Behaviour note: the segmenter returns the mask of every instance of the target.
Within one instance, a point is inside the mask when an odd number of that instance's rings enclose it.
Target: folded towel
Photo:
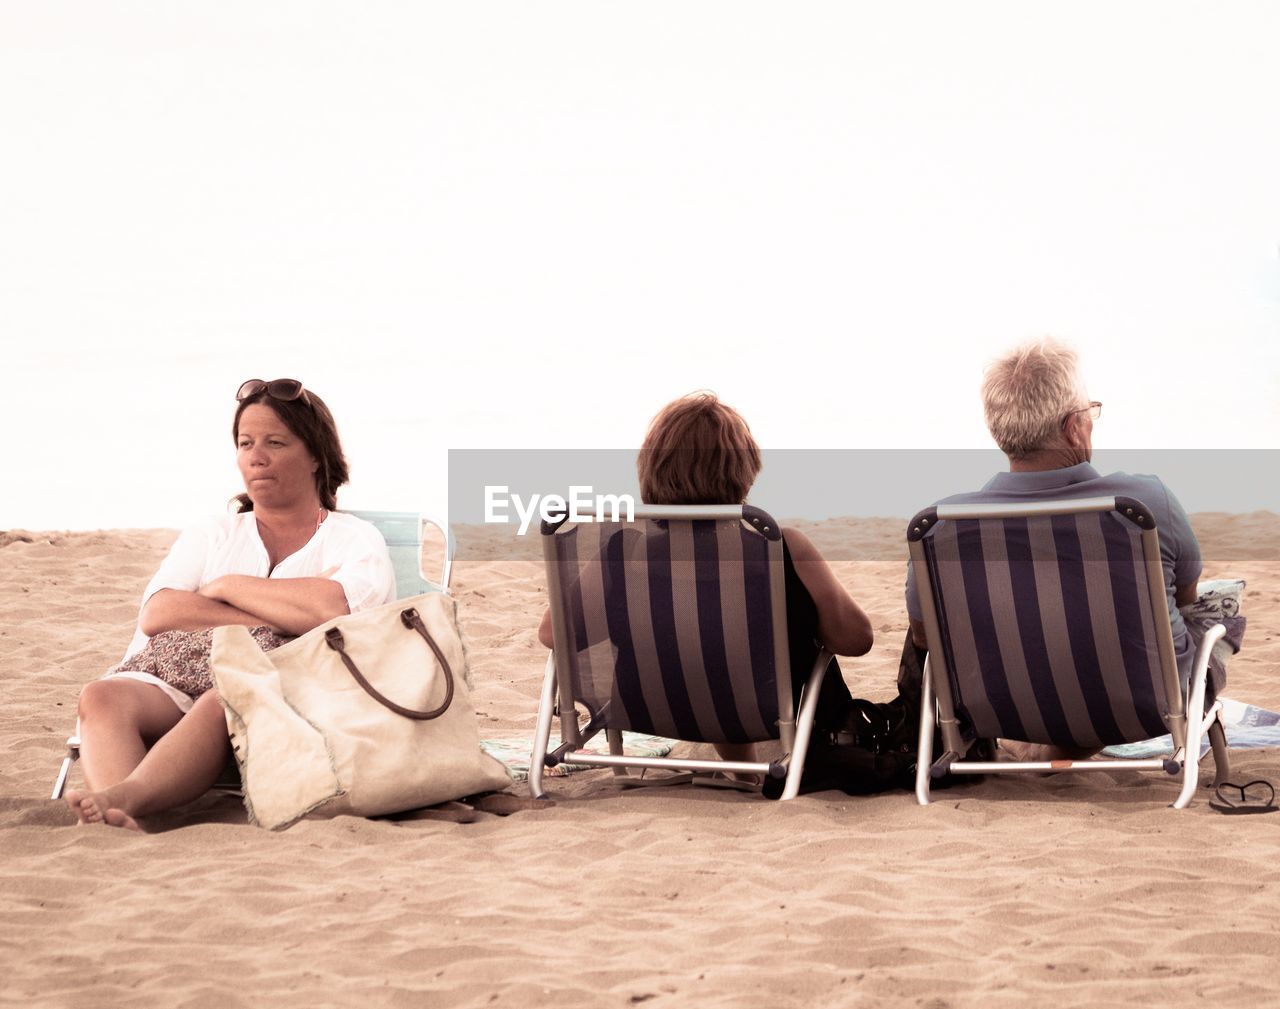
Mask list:
[[[1228,698],[1220,698],[1223,722],[1229,748],[1259,748],[1280,747],[1280,713],[1261,708]],[[1145,758],[1168,754],[1172,746],[1171,736],[1165,735],[1155,739],[1134,743],[1107,747],[1102,752],[1103,756],[1119,758]],[[1208,751],[1210,744],[1206,738],[1201,743],[1201,757]]]
[[[481,747],[492,756],[504,764],[515,781],[524,781],[528,779],[531,754],[534,746],[532,737],[504,737],[481,740]],[[649,757],[667,756],[675,742],[664,738],[623,731],[624,746],[628,754]],[[578,771],[592,769],[581,765],[563,763],[544,769],[544,776],[561,776]],[[589,753],[608,754],[608,743],[601,737],[597,741],[593,741],[584,748]],[[549,745],[551,749],[559,745],[559,737],[553,733]]]
[[[1247,618],[1240,614],[1240,597],[1247,583],[1238,579],[1219,579],[1199,582],[1196,602],[1179,608],[1196,649],[1209,628],[1219,623],[1226,627],[1226,633],[1214,646],[1210,653],[1207,697],[1218,698],[1226,683],[1226,663],[1229,658],[1241,649]]]

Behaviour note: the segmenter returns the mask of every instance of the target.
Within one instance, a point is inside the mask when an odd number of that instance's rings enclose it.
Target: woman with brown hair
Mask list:
[[[101,822],[138,829],[137,818],[196,799],[214,783],[230,755],[225,716],[207,673],[207,651],[200,671],[181,670],[183,656],[200,652],[188,635],[165,635],[171,631],[193,632],[236,623],[247,626],[274,642],[303,633],[337,616],[394,600],[394,573],[385,542],[374,526],[336,510],[336,490],[348,481],[348,469],[332,414],[319,396],[294,379],[251,380],[240,385],[232,431],[245,492],[237,496],[238,512],[184,530],[145,590],[135,636],[120,667],[82,689],[79,702],[81,763],[87,791],[68,791],[66,799],[83,822]]]
[[[743,417],[709,392],[698,392],[670,402],[652,419],[637,461],[642,501],[657,505],[742,504],[761,469],[760,451]],[[870,620],[835,577],[833,571],[806,535],[795,529],[783,529],[788,632],[794,698],[798,698],[821,646],[838,655],[861,656],[871,649],[874,637]],[[818,732],[836,732],[843,728],[853,710],[852,698],[835,661],[822,682],[814,725]],[[717,744],[717,750],[724,759],[754,761],[754,744]],[[553,647],[550,611],[545,611],[539,630],[539,639],[547,648]]]

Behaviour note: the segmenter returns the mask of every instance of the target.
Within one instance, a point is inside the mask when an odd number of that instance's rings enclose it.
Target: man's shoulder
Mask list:
[[[1166,484],[1158,476],[1151,474],[1133,474],[1121,471],[1104,475],[1095,483],[1097,491],[1107,496],[1126,496],[1138,500],[1155,514],[1157,521],[1163,525],[1169,518],[1174,507],[1176,499]]]
[[[1119,471],[1107,474],[1094,473],[1085,479],[1055,486],[1047,485],[1039,473],[1022,474],[1006,472],[997,474],[982,489],[950,495],[937,501],[935,505],[968,504],[1011,504],[1093,497],[1121,496],[1134,498],[1152,511],[1161,527],[1181,512],[1181,505],[1167,486],[1158,476],[1151,474],[1135,474]]]
[[[1110,483],[1120,486],[1132,487],[1136,489],[1146,487],[1163,492],[1167,492],[1167,487],[1159,477],[1153,474],[1133,474],[1123,471],[1117,471],[1100,477],[1101,482]]]
[[[975,491],[963,492],[949,495],[936,501],[935,506],[959,504],[991,503],[1002,498],[1004,496],[986,488]]]
[[[1118,472],[1103,475],[1095,473],[1084,479],[1076,479],[1066,483],[1053,483],[1044,480],[1045,472],[1015,473],[1006,471],[998,474],[980,489],[953,494],[938,500],[935,504],[997,503],[1039,499],[1065,499],[1124,494],[1142,499],[1144,504],[1158,507],[1164,503],[1169,491],[1163,481],[1155,475]],[[1143,497],[1144,493],[1153,500],[1148,501]]]

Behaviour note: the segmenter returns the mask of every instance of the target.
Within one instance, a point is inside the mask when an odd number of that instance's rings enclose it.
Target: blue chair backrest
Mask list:
[[[348,513],[374,525],[382,535],[388,546],[396,578],[397,598],[402,599],[435,591],[440,591],[442,587],[425,579],[421,572],[421,516],[415,513],[382,512],[376,511],[352,511]]]

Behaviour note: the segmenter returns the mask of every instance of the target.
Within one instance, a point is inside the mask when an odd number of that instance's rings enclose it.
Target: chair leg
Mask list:
[[[618,729],[606,729],[605,732],[610,754],[615,755],[624,755],[624,749],[622,731]],[[616,766],[612,769],[615,777],[627,778],[631,776],[628,768],[624,766]]]
[[[62,761],[61,767],[52,790],[51,799],[58,800],[62,798],[65,790],[70,770],[75,757],[70,753]]]
[[[933,757],[933,742],[936,719],[935,703],[932,684],[932,672],[929,657],[926,656],[923,671],[923,675],[915,789],[918,804],[924,806],[929,804],[931,783],[930,773]]]
[[[819,654],[803,690],[796,726],[794,742],[785,785],[780,800],[790,800],[798,795],[821,687],[833,655],[824,649]]]
[[[79,759],[80,740],[79,735],[79,724],[77,721],[76,732],[66,740],[67,753],[63,760],[51,793],[51,800],[58,800],[63,797],[68,780],[71,767],[75,761]]]
[[[1215,776],[1214,783],[1215,787],[1222,784],[1230,779],[1230,758],[1224,728],[1219,710],[1213,725],[1209,729],[1209,737],[1215,764]]]
[[[556,681],[556,675],[553,656],[549,654],[546,667],[533,748],[530,759],[529,778],[530,794],[536,799],[546,798],[542,785],[543,771],[549,743],[551,723],[554,716]]]
[[[1207,634],[1201,646],[1202,655],[1198,654],[1189,688],[1186,719],[1186,743],[1183,750],[1183,784],[1179,796],[1172,805],[1176,809],[1183,809],[1190,803],[1198,783],[1199,772],[1200,746],[1205,716],[1204,709],[1208,659],[1208,647],[1212,646],[1211,636]]]

